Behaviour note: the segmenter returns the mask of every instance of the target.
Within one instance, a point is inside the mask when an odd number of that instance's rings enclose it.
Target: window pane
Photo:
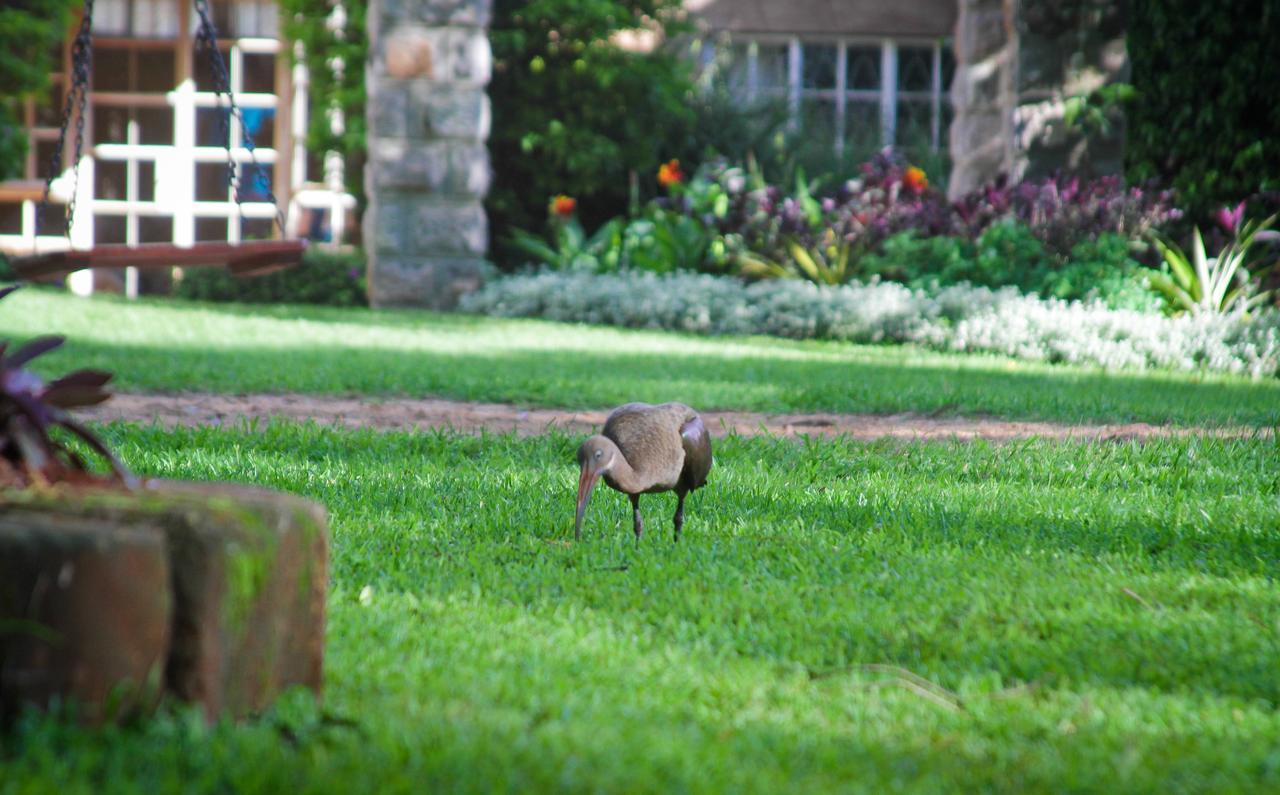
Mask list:
[[[951,46],[948,44],[942,47],[941,56],[942,88],[944,92],[948,90],[954,77],[955,65],[955,57]]]
[[[138,219],[139,243],[168,243],[173,241],[173,219],[169,216],[150,217],[144,216]]]
[[[260,93],[275,94],[275,55],[265,54],[246,53],[242,57],[243,72],[241,78],[241,90],[246,93]]]
[[[112,91],[121,92],[130,90],[130,51],[126,49],[107,47],[97,47],[93,55],[92,74],[92,90],[97,91]]]
[[[903,100],[898,102],[895,142],[898,146],[911,148],[917,151],[926,151],[931,148],[931,133],[932,103],[928,101],[919,101]]]
[[[51,79],[46,91],[40,101],[36,106],[35,126],[52,127],[60,127],[63,108],[63,99],[61,78]]]
[[[210,241],[226,241],[228,237],[227,233],[228,227],[226,218],[196,218],[194,228],[195,240],[199,242]]]
[[[127,242],[126,233],[126,219],[122,216],[115,216],[95,215],[94,220],[94,244],[122,244]]]
[[[135,108],[134,117],[138,124],[139,134],[139,143],[151,145],[174,145],[174,111],[166,106],[155,108]]]
[[[193,62],[193,76],[197,91],[212,93],[215,89],[214,68],[211,55],[208,50],[201,46],[197,45],[193,48],[192,58]],[[225,69],[230,70],[230,61],[229,48],[224,44],[220,44],[219,49]]]
[[[758,47],[757,61],[758,77],[758,84],[761,90],[784,90],[788,87],[789,60],[788,47],[784,45],[762,45]]]
[[[805,99],[801,104],[801,125],[806,138],[816,143],[834,147],[836,140],[836,108],[833,100]]]
[[[95,164],[94,179],[94,195],[96,199],[109,200],[126,200],[126,179],[127,167],[124,161],[115,161],[97,160]]]
[[[836,46],[812,45],[804,45],[802,53],[803,69],[802,84],[805,89],[834,89],[836,84],[837,50]]]
[[[155,185],[156,175],[155,162],[150,160],[140,160],[137,165],[138,183],[136,187],[136,197],[138,201],[150,202],[155,200]]]
[[[273,238],[274,225],[273,221],[269,219],[264,219],[244,218],[241,223],[241,240],[266,240]]]
[[[199,108],[196,112],[196,146],[203,146],[226,147],[228,140],[228,128],[224,127],[224,123],[229,117],[229,110],[221,108]]]
[[[269,195],[272,189],[272,167],[266,164],[240,163],[239,168],[240,179],[239,196],[240,201],[251,202],[264,202],[269,201]]]
[[[0,204],[0,234],[11,235],[22,235],[22,202],[6,202]]]
[[[252,37],[261,35],[260,27],[258,23],[258,10],[257,5],[249,0],[235,0],[232,11],[232,29],[236,37]]]
[[[279,38],[278,23],[278,10],[274,0],[258,0],[259,12],[259,31],[257,35],[267,38]]]
[[[898,77],[898,87],[900,91],[931,91],[932,87],[933,59],[933,47],[899,47]]]
[[[36,203],[36,217],[38,224],[38,228],[40,236],[62,236],[66,231],[66,209],[64,205],[51,203],[47,205]]]
[[[845,131],[846,153],[872,152],[880,148],[880,107],[878,102],[849,100],[846,106]]]
[[[230,36],[235,34],[232,22],[232,0],[212,0],[211,7],[211,20],[219,37]],[[192,14],[193,24],[198,21],[198,15]]]
[[[274,144],[275,120],[275,110],[260,108],[242,108],[241,115],[243,124],[241,137],[242,145],[248,145],[250,139],[256,147],[272,148]]]
[[[849,47],[847,53],[846,76],[846,88],[852,90],[879,90],[881,86],[881,50],[877,47]]]
[[[214,201],[223,202],[228,201],[230,193],[228,185],[227,167],[225,163],[196,163],[196,201]]]
[[[147,49],[136,52],[138,75],[135,90],[144,93],[165,93],[174,89],[177,83],[176,74],[176,55],[172,49]]]
[[[111,106],[95,106],[92,111],[93,129],[93,140],[94,144],[105,143],[126,143],[129,114],[127,108]]]
[[[99,0],[95,3],[93,23],[94,33],[98,35],[122,35],[128,33],[128,0]]]
[[[52,159],[58,147],[57,140],[42,140],[36,142],[35,149],[35,177],[41,179],[47,179],[52,165]]]
[[[727,90],[734,96],[745,97],[748,90],[749,52],[748,45],[738,43],[716,50],[717,68],[720,81]]]
[[[176,35],[178,18],[177,4],[172,0],[133,0],[134,6],[133,31],[136,36],[160,38]]]

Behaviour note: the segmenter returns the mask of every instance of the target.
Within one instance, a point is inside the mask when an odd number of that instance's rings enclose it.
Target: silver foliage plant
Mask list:
[[[629,272],[602,275],[568,272],[542,272],[498,279],[463,299],[462,309],[480,314],[672,330],[703,334],[762,334],[797,339],[826,339],[865,343],[911,343],[946,351],[1002,354],[1032,361],[1062,362],[1114,369],[1163,369],[1243,374],[1260,377],[1280,375],[1280,311],[1266,310],[1253,316],[1204,314],[1169,317],[1108,308],[1097,302],[1069,302],[1024,295],[1013,288],[993,289],[962,284],[927,292],[888,282],[827,287],[800,281],[771,281],[747,284],[734,279],[701,274]]]

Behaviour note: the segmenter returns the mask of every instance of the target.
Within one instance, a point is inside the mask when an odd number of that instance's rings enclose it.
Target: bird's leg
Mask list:
[[[643,526],[639,503],[640,494],[631,494],[630,499],[633,507],[634,529],[637,545],[639,543],[643,530]]]
[[[677,492],[678,501],[676,510],[674,516],[674,541],[678,543],[680,539],[684,519],[683,514],[684,502],[686,495],[684,491]]]

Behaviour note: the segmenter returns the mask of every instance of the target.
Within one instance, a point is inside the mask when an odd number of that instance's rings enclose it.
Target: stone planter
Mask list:
[[[224,714],[238,717],[264,709],[283,688],[300,684],[318,693],[321,689],[327,552],[326,516],[321,506],[293,495],[238,485],[152,481],[133,494],[108,487],[0,492],[0,720],[11,718],[24,704],[48,707],[64,701],[76,701],[84,718],[96,722],[148,710],[166,693],[201,705],[209,720]]]

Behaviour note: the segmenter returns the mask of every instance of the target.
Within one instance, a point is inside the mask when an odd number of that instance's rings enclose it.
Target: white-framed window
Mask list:
[[[77,204],[92,211],[92,232],[82,237],[89,245],[119,243],[237,241],[272,237],[276,209],[267,196],[276,191],[278,85],[280,41],[262,34],[276,33],[275,4],[256,0],[225,0],[211,6],[230,85],[244,122],[230,115],[225,96],[217,96],[214,66],[209,56],[193,40],[199,17],[190,12],[188,46],[180,46],[177,36],[184,0],[106,0],[108,32],[118,35],[97,37],[88,127],[91,132],[93,165],[91,202]],[[228,140],[239,178],[240,204],[228,183]],[[183,53],[189,54],[190,64],[179,63]],[[247,143],[250,135],[255,146],[251,156]]]
[[[816,39],[765,35],[704,42],[702,57],[706,78],[723,86],[746,103],[773,100],[787,103],[793,125],[818,140],[829,140],[836,153],[893,145],[941,151],[946,148],[947,130],[952,116],[948,90],[954,66],[949,43],[943,41],[845,38]]]

